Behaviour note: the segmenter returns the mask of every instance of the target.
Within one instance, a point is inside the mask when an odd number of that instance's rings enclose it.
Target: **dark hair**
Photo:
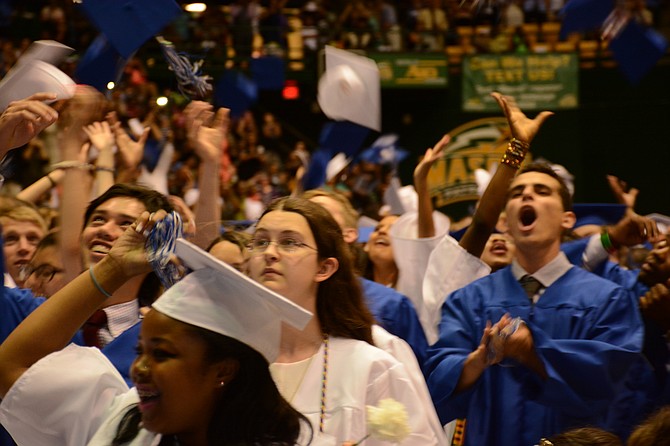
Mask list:
[[[227,230],[218,237],[211,242],[205,251],[209,252],[218,244],[225,241],[229,242],[238,246],[243,253],[246,250],[251,239],[250,235],[244,232]]]
[[[39,242],[36,247],[36,252],[42,249],[53,246],[58,246],[59,239],[60,235],[60,229],[55,229],[48,232]]]
[[[522,168],[518,173],[518,175],[530,172],[536,172],[545,174],[557,180],[559,184],[559,188],[558,192],[561,199],[564,211],[572,211],[573,208],[572,197],[565,182],[549,164],[537,162],[538,163],[531,163]]]
[[[188,331],[201,338],[206,344],[206,360],[212,363],[226,359],[238,360],[239,368],[235,378],[227,382],[215,407],[208,428],[208,445],[293,445],[297,443],[302,426],[311,430],[310,422],[289,404],[280,394],[271,376],[267,360],[256,350],[237,340],[199,327],[184,323]],[[132,406],[120,423],[111,446],[120,446],[132,440],[138,434],[141,415],[137,406]],[[161,445],[175,444],[173,437],[165,435]]]
[[[351,254],[343,238],[342,232],[338,224],[325,208],[304,198],[289,197],[276,200],[271,203],[260,217],[259,221],[268,213],[274,211],[294,212],[304,217],[307,221],[316,242],[319,259],[325,259],[331,257],[338,259],[339,266],[336,272],[330,277],[319,285],[317,293],[317,316],[324,334],[365,341],[373,345],[371,330],[374,320],[364,301],[360,285],[355,273]]]
[[[570,430],[552,437],[548,441],[554,446],[623,446],[622,442],[620,438],[614,434],[599,428],[591,427],[584,427]],[[540,446],[544,443],[540,441]]]
[[[670,406],[665,406],[650,416],[641,424],[636,427],[628,439],[628,446],[670,446]]]
[[[84,226],[86,226],[91,216],[96,209],[104,203],[113,198],[121,197],[134,198],[141,202],[145,207],[148,212],[155,212],[163,208],[167,212],[173,211],[173,208],[166,196],[156,191],[140,185],[119,183],[112,186],[102,194],[90,202],[85,212],[84,221]]]

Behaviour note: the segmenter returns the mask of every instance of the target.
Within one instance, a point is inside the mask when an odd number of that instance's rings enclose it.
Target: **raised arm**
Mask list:
[[[93,194],[96,198],[116,183],[114,174],[115,170],[114,152],[113,151],[115,140],[111,127],[107,121],[95,122],[84,127],[83,129],[88,137],[91,144],[98,149],[98,154],[95,163],[95,181]]]
[[[420,162],[416,166],[413,174],[414,186],[418,196],[418,238],[427,238],[435,236],[435,228],[433,218],[433,208],[427,181],[428,175],[433,164],[442,157],[445,148],[450,140],[449,135],[444,135],[433,148],[428,148]]]
[[[199,196],[195,208],[195,219],[198,224],[198,229],[193,239],[194,243],[204,249],[208,246],[210,242],[219,236],[221,215],[220,196],[220,169],[221,157],[227,134],[229,122],[229,109],[221,108],[214,114],[211,105],[204,102],[195,101],[188,105],[185,111],[188,136],[189,141],[200,158],[198,181]]]
[[[145,240],[144,231],[152,229],[155,222],[165,217],[165,211],[154,213],[152,219],[146,211],[129,227],[104,259],[69,283],[36,310],[15,329],[0,347],[0,397],[4,398],[7,392],[20,376],[36,362],[48,355],[65,347],[74,335],[92,313],[103,304],[106,298],[101,289],[110,294],[132,277],[150,271],[144,250]]]
[[[517,105],[513,99],[495,92],[491,95],[496,99],[508,122],[513,139],[483,195],[480,200],[472,222],[460,242],[461,246],[474,256],[479,257],[483,251],[490,235],[496,226],[499,216],[505,205],[507,190],[527,152],[533,139],[547,118],[554,113],[547,111],[540,112],[534,119],[528,118]]]

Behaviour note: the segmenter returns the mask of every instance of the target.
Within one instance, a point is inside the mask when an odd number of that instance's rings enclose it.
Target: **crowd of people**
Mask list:
[[[169,165],[185,147],[198,162],[190,166],[197,189],[172,191],[167,168],[150,170],[141,162],[149,150],[150,125],[134,136],[119,119],[113,103],[90,87],[79,86],[72,100],[46,105],[54,95],[44,92],[11,104],[0,116],[3,155],[51,133],[59,159],[46,174],[15,194],[5,193],[0,204],[5,273],[0,354],[0,419],[7,430],[2,444],[189,444],[351,444],[369,436],[369,407],[391,398],[404,409],[406,428],[398,438],[370,436],[365,443],[505,445],[567,444],[577,438],[592,444],[656,444],[669,420],[659,411],[669,402],[667,333],[670,328],[667,237],[654,220],[635,214],[635,193],[611,177],[613,192],[626,209],[621,218],[606,225],[571,231],[578,221],[564,179],[547,164],[522,164],[550,111],[529,119],[510,97],[493,94],[508,122],[511,141],[464,231],[449,232],[449,217],[433,208],[427,181],[430,169],[451,141],[447,134],[425,153],[413,172],[417,207],[401,215],[384,214],[366,241],[359,236],[359,214],[343,188],[325,187],[305,191],[295,186],[267,197],[246,229],[230,226],[222,217],[222,166],[232,128],[228,111],[194,100],[183,109],[183,143],[160,144],[157,164]],[[157,251],[175,242],[182,266],[195,270],[172,286],[165,282],[167,263],[156,261]],[[618,260],[620,249],[647,243],[648,255],[638,271]],[[183,221],[183,239],[173,230],[157,232],[157,225],[178,226]]]
[[[148,77],[140,58],[129,61],[122,81],[107,98],[90,86],[78,85],[71,99],[56,102],[54,93],[42,92],[11,103],[0,115],[0,154],[4,179],[0,203],[4,281],[0,299],[0,445],[368,445],[660,445],[668,441],[670,393],[670,251],[668,227],[635,211],[637,191],[613,176],[608,179],[621,212],[588,225],[581,221],[565,178],[549,163],[528,163],[536,136],[553,113],[546,111],[529,118],[510,97],[492,93],[508,123],[509,144],[470,215],[458,220],[445,209],[434,209],[428,176],[451,142],[445,134],[415,163],[411,204],[399,215],[387,201],[395,173],[393,166],[377,161],[354,162],[317,188],[305,190],[302,179],[310,165],[310,152],[302,140],[288,137],[281,123],[291,119],[266,112],[258,123],[251,110],[236,118],[204,101],[171,100],[163,107],[153,101],[160,89]],[[261,11],[255,1],[235,1],[226,10],[254,31],[254,20],[282,24],[281,11],[296,6],[305,14],[322,12],[340,24],[342,46],[397,45],[389,17],[425,19],[420,11],[431,10],[431,33],[423,25],[408,29],[400,47],[430,51],[448,43],[456,20],[494,20],[483,15],[495,2],[478,2],[480,15],[456,17],[457,2],[346,2],[331,9],[326,1],[292,5],[287,1],[272,1]],[[39,14],[53,36],[67,44],[72,5],[49,2]],[[489,15],[499,18],[513,6],[540,21],[553,20],[562,2],[511,2]],[[396,410],[379,422],[373,414],[390,403]],[[367,235],[362,222],[376,222]],[[11,47],[2,58],[10,66]]]

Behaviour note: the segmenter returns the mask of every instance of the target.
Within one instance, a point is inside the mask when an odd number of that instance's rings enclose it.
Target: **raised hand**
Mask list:
[[[628,188],[626,182],[613,175],[607,175],[606,177],[609,185],[618,202],[627,206],[628,210],[633,210],[635,206],[637,197],[639,190],[635,188]]]
[[[214,115],[213,108],[210,104],[199,101],[193,101],[185,109],[187,133],[189,141],[200,158],[204,161],[218,161],[227,135],[229,123],[229,109],[221,108]]]
[[[115,139],[110,126],[108,122],[105,121],[101,122],[95,122],[84,127],[84,131],[92,144],[94,146],[101,151],[107,151],[112,150]]]
[[[108,262],[113,262],[128,278],[151,271],[151,267],[147,258],[145,248],[146,237],[156,223],[164,218],[167,214],[163,209],[153,213],[143,212],[133,224],[129,226],[114,244],[106,258]]]
[[[528,118],[518,106],[513,98],[508,96],[504,96],[497,92],[495,92],[490,95],[497,101],[507,120],[513,137],[528,144],[532,141],[539,130],[548,117],[552,116],[554,112],[544,111],[540,113],[533,119]]]
[[[121,123],[114,118],[108,116],[108,121],[110,122],[111,128],[114,134],[119,151],[120,159],[126,169],[134,169],[138,167],[143,157],[145,144],[149,134],[150,129],[146,127],[143,132],[137,140],[132,139],[128,133],[122,128]]]
[[[414,177],[415,185],[417,180],[421,181],[426,179],[432,165],[443,156],[444,150],[450,141],[450,137],[447,133],[432,148],[428,148],[420,162],[416,165],[414,172]]]
[[[38,93],[21,100],[11,102],[8,107],[4,110],[0,116],[0,157],[3,157],[10,150],[21,146],[27,143],[36,136],[43,130],[51,125],[57,120],[59,115],[57,111],[42,101],[52,100],[56,98],[56,94],[52,93]]]

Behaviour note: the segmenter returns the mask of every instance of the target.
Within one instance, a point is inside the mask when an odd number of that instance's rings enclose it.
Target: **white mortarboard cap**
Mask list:
[[[194,271],[169,289],[152,304],[153,308],[170,317],[238,340],[258,351],[271,363],[276,359],[279,351],[279,341],[281,333],[281,323],[285,322],[299,329],[303,329],[312,316],[310,312],[260,284],[187,241],[178,238],[176,245],[176,254],[186,266]]]
[[[351,159],[346,157],[344,153],[340,152],[333,157],[328,163],[326,167],[326,181],[328,182],[332,180],[336,176],[350,163]]]
[[[72,79],[54,65],[59,63],[67,57],[74,50],[55,41],[43,40],[34,42],[30,46],[13,67],[0,82],[0,111],[5,110],[10,102],[26,98],[38,92],[50,92],[58,94],[56,100],[69,99],[74,95],[76,84]]]
[[[338,49],[327,45],[325,51],[326,70],[319,81],[318,90],[318,102],[325,115],[334,120],[346,120],[377,131],[381,131],[381,88],[379,70],[375,61],[366,57],[360,56],[348,51]]]

